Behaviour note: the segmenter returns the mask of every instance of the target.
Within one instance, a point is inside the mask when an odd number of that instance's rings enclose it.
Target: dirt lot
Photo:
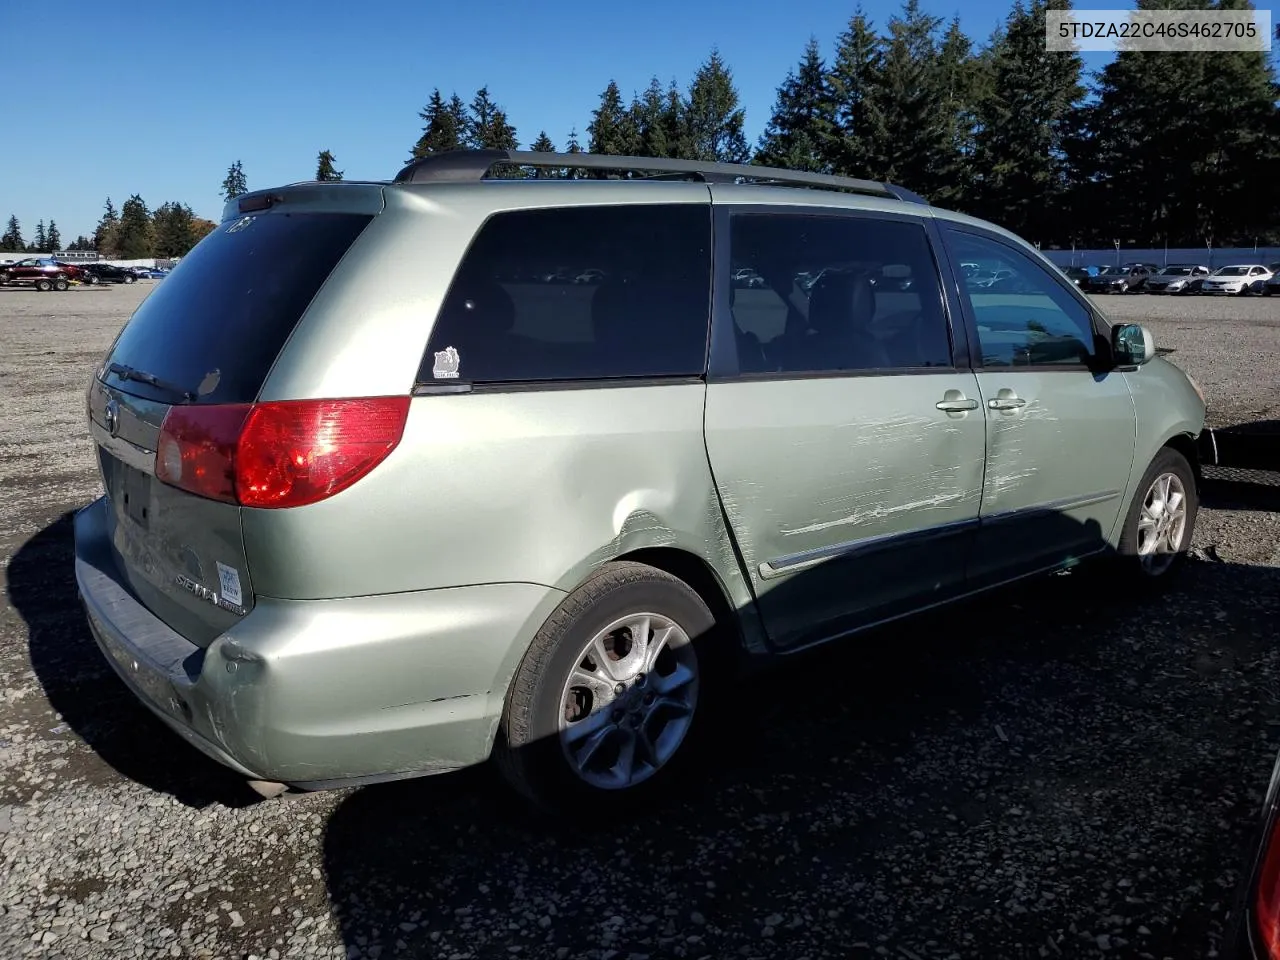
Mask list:
[[[1061,576],[804,659],[741,692],[753,706],[736,739],[680,805],[602,833],[570,832],[533,819],[483,772],[259,804],[234,777],[184,746],[127,695],[89,641],[76,607],[66,515],[98,492],[83,416],[83,392],[93,365],[135,304],[153,288],[150,284],[45,294],[0,289],[0,491],[0,555],[4,555],[7,601],[0,613],[0,956],[9,957],[667,957],[812,957],[982,958],[1214,956],[1239,862],[1280,738],[1280,497],[1268,486],[1209,484],[1197,534],[1198,557],[1177,590],[1156,604],[1113,595],[1084,576]],[[1280,417],[1280,301],[1133,298],[1103,300],[1112,315],[1143,319],[1210,396],[1215,424]]]

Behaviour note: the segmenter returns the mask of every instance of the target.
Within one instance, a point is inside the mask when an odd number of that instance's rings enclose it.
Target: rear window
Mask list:
[[[277,355],[320,286],[372,217],[366,214],[280,213],[248,216],[222,224],[189,252],[177,269],[161,281],[129,320],[108,357],[108,363],[130,368],[161,383],[159,387],[108,372],[105,379],[124,390],[167,402],[175,402],[174,390],[191,392],[195,403],[241,403],[255,400]]]
[[[418,379],[425,383],[469,382],[490,383],[696,376],[704,371],[709,319],[711,243],[710,206],[701,204],[632,205],[516,211],[496,214],[480,229],[450,288],[434,326]]]

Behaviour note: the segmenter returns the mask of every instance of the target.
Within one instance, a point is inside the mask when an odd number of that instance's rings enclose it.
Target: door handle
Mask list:
[[[988,399],[988,407],[994,410],[1011,410],[1025,406],[1027,401],[1022,398],[1014,396],[1005,396]]]
[[[935,406],[938,410],[946,412],[961,412],[975,410],[978,406],[978,402],[973,399],[947,399],[938,402]]]

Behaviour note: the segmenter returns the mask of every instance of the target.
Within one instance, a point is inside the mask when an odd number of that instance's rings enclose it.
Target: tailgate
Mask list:
[[[154,465],[159,428],[169,406],[132,395],[95,379],[89,394],[90,433],[96,445],[99,468],[110,507],[109,528],[115,560],[122,580],[144,605],[176,632],[202,647],[229,628],[254,604],[237,505],[201,498],[156,481]]]

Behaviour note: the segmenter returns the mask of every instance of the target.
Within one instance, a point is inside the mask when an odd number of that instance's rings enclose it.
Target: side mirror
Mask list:
[[[1112,349],[1116,364],[1120,366],[1144,364],[1152,359],[1156,354],[1155,342],[1152,334],[1145,326],[1138,324],[1119,324],[1112,329]]]

